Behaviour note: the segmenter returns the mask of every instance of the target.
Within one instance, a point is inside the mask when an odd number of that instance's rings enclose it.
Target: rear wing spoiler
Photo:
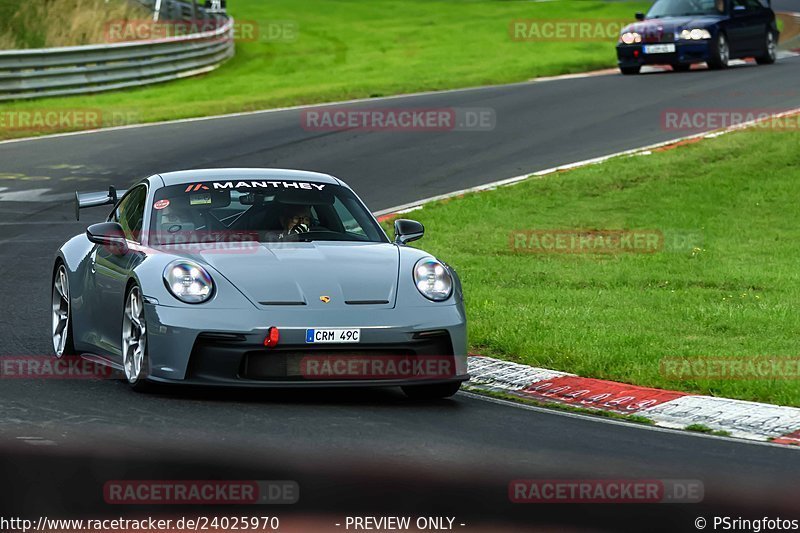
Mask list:
[[[125,190],[118,190],[112,186],[105,192],[75,193],[75,212],[76,220],[80,220],[80,210],[84,208],[94,207],[106,205],[115,205],[117,202],[126,192]]]

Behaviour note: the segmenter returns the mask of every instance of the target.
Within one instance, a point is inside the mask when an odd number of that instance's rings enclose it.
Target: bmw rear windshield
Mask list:
[[[250,239],[264,242],[285,241],[304,242],[321,241],[388,242],[387,236],[350,189],[338,185],[291,180],[257,179],[238,180],[234,178],[230,180],[206,181],[163,187],[155,193],[152,207],[150,244],[164,245],[183,240],[175,237],[197,234],[230,235],[249,235]]]

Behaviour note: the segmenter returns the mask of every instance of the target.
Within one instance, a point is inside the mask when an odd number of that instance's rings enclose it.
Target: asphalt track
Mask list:
[[[119,382],[4,380],[0,386],[0,441],[6,444],[3,461],[18,465],[13,475],[47,492],[48,481],[62,483],[84,463],[82,484],[107,476],[113,462],[150,453],[148,473],[162,477],[183,458],[181,477],[200,478],[228,460],[260,465],[280,460],[284,474],[320,480],[296,464],[352,465],[364,475],[343,489],[328,488],[339,496],[364,493],[363,476],[394,476],[394,472],[423,472],[440,482],[465,477],[485,491],[499,480],[542,476],[687,478],[705,481],[707,501],[735,501],[740,508],[796,510],[796,500],[784,501],[780,496],[800,475],[800,457],[796,450],[595,421],[487,402],[461,394],[452,400],[422,405],[405,402],[397,391],[247,392],[182,390],[148,396],[135,395]],[[722,72],[665,73],[628,77],[617,75],[519,84],[356,103],[357,108],[474,108],[493,111],[497,123],[492,131],[400,132],[311,132],[300,127],[300,110],[290,110],[0,144],[0,283],[0,300],[7,310],[0,316],[0,355],[49,354],[49,277],[53,253],[64,240],[106,215],[101,208],[75,223],[69,193],[123,185],[150,173],[188,168],[239,166],[300,168],[328,172],[347,180],[374,211],[524,173],[674,138],[692,132],[664,130],[662,112],[682,108],[788,109],[800,107],[797,81],[800,58],[789,58],[769,67],[745,66]],[[469,497],[455,490],[439,493],[441,509],[472,516],[477,512]],[[53,498],[10,500],[28,510],[61,509]],[[514,518],[503,496],[482,518]],[[51,463],[48,475],[23,470],[19,465]],[[697,509],[683,505],[671,518],[687,520]],[[306,499],[320,511],[336,497]],[[423,489],[404,478],[407,485],[426,495],[436,484],[432,481]],[[394,508],[401,509],[410,501],[397,497]],[[370,507],[391,511],[385,500]],[[60,490],[58,498],[69,501],[70,490]],[[616,529],[606,522],[592,525]]]

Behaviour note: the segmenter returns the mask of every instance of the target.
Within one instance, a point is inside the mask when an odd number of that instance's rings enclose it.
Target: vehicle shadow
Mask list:
[[[682,74],[689,75],[693,73],[708,72],[718,72],[711,69],[703,63],[693,65],[689,70],[681,71],[677,71],[668,65],[660,66],[645,66],[639,74],[639,76],[649,76],[673,74],[673,75]],[[753,62],[740,62],[736,59],[737,63],[731,65],[725,70],[735,70],[747,68],[755,68],[760,66]]]
[[[367,405],[372,406],[389,406],[395,408],[416,408],[420,406],[446,408],[455,408],[458,402],[455,398],[431,400],[410,399],[397,387],[333,387],[307,388],[252,388],[244,389],[234,388],[151,384],[144,396],[171,401],[181,400],[226,403],[267,404],[281,404],[339,406]],[[127,384],[119,380],[115,385],[127,390]],[[137,393],[125,390],[135,397]]]

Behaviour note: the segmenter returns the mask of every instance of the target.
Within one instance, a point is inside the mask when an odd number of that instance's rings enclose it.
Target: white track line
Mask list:
[[[515,83],[495,85],[485,85],[436,91],[428,91],[376,97],[371,97],[341,101],[282,107],[235,113],[152,122],[68,132],[6,140],[0,141],[0,145],[82,135],[101,133],[166,125],[188,123],[242,117],[288,111],[347,105],[360,103],[384,101],[433,95],[451,94],[472,91],[494,88],[502,88],[526,85],[530,85],[537,82],[529,80]]]
[[[800,429],[800,408],[684,393],[618,383],[627,391],[623,395],[609,391],[603,380],[581,377],[549,369],[539,368],[485,356],[470,356],[468,362],[471,379],[465,388],[469,391],[479,393],[499,392],[511,394],[539,402],[548,403],[551,397],[559,403],[605,412],[614,412],[645,417],[660,427],[682,430],[690,426],[700,424],[712,430],[727,432],[730,437],[764,442],[795,433]],[[563,402],[556,400],[565,396],[539,393],[554,386],[562,377],[572,384],[562,387],[574,391],[579,389],[586,398],[594,397],[605,392],[608,403]],[[678,393],[673,399],[659,399],[661,392]],[[580,383],[575,385],[576,376]]]
[[[39,140],[109,132],[165,125],[186,123],[242,117],[296,110],[345,105],[369,102],[376,102],[433,95],[452,94],[494,88],[502,88],[529,85],[549,81],[576,79],[610,75],[616,75],[616,69],[605,69],[602,70],[540,78],[519,82],[506,84],[484,85],[454,89],[426,91],[377,97],[370,97],[334,102],[327,102],[294,106],[290,106],[236,113],[197,117],[127,125],[60,133],[15,139],[1,140],[0,145],[14,143],[29,142]]]
[[[473,399],[531,411],[539,413],[560,416],[598,423],[608,424],[664,433],[725,441],[741,445],[745,444],[784,449],[792,449],[796,447],[783,445],[765,441],[756,441],[724,436],[719,436],[679,429],[674,429],[603,417],[597,415],[577,413],[549,407],[542,407],[483,395],[466,391],[460,391],[456,396],[463,396]]]

